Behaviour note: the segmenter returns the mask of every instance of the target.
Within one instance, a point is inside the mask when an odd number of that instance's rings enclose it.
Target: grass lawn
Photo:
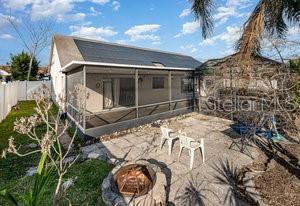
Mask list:
[[[77,177],[77,178],[73,185],[68,189],[63,202],[62,205],[69,205],[69,200],[72,205],[78,205],[82,206],[95,205],[104,205],[101,196],[101,184],[103,180],[107,175],[113,167],[113,166],[105,162],[98,160],[88,160],[83,162],[79,162],[73,165],[65,177],[66,179],[71,178]],[[29,186],[33,184],[34,177],[23,177],[18,180],[12,181],[7,186],[8,190],[14,194],[24,194],[29,188]],[[40,204],[45,206],[52,205],[52,196],[56,186],[56,182],[54,178],[48,186],[45,191],[45,195],[43,200]],[[0,205],[10,205],[5,202],[1,202],[2,200],[0,199]]]
[[[0,124],[0,151],[2,154],[2,150],[8,146],[8,138],[13,137],[18,145],[25,145],[30,143],[31,141],[27,136],[13,131],[14,121],[19,118],[26,116],[30,116],[34,114],[35,101],[21,101],[13,108],[11,112]],[[25,157],[21,158],[15,155],[8,155],[6,159],[0,159],[0,189],[8,182],[17,179],[21,176],[25,174],[25,173],[28,168],[36,165],[38,160],[38,155],[32,155]],[[22,147],[20,151],[25,152],[30,150]],[[39,128],[41,133],[43,128]]]
[[[100,187],[103,180],[114,166],[99,160],[88,160],[90,161],[79,162],[73,165],[67,174],[65,178],[77,177],[75,184],[67,192],[65,201],[63,205],[68,205],[67,198],[71,201],[72,205],[103,205],[101,198],[101,194]],[[33,183],[34,177],[28,177],[24,176],[29,167],[32,167],[37,165],[39,158],[39,154],[35,154],[27,157],[19,157],[15,155],[8,155],[6,159],[0,159],[0,190],[5,188],[14,194],[24,194]],[[26,136],[13,131],[14,121],[18,118],[26,116],[30,116],[34,114],[35,101],[24,101],[18,103],[7,117],[7,118],[0,123],[0,152],[7,147],[8,139],[13,136],[17,144],[21,146],[20,149],[23,152],[27,152],[30,150],[20,145],[30,144],[31,140]],[[45,198],[42,205],[52,205],[52,195],[54,191],[56,182],[54,179],[48,186]],[[41,126],[37,129],[38,133],[42,133],[45,131],[45,127]],[[0,205],[9,205],[3,201],[5,200],[0,199]],[[58,111],[54,107],[52,112]]]

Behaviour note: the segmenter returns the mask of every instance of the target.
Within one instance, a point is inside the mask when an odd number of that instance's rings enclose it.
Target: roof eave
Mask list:
[[[63,73],[71,71],[74,69],[79,67],[80,66],[107,66],[117,68],[129,68],[144,69],[163,70],[172,70],[191,71],[195,71],[196,68],[186,68],[168,67],[159,67],[155,66],[139,65],[122,64],[108,63],[97,62],[79,61],[71,61],[71,62],[64,66],[61,70]]]

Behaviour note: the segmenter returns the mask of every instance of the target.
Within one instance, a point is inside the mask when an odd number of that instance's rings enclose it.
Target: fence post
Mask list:
[[[6,116],[6,84],[4,84],[3,87],[3,120]]]
[[[25,96],[26,94],[25,99],[26,101],[27,99],[27,88],[28,90],[27,80],[25,80],[26,87],[25,92]]]
[[[1,122],[4,118],[4,112],[3,110],[4,106],[3,108],[4,102],[4,95],[3,97],[4,92],[3,89],[4,85],[1,83],[0,84],[0,107],[1,105],[0,112],[0,120]]]

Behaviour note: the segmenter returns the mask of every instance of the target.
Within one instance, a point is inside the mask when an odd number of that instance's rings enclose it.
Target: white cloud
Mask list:
[[[190,44],[191,45],[180,46],[180,49],[186,52],[190,53],[194,53],[198,51],[198,50],[195,46]]]
[[[24,9],[25,7],[26,6],[34,2],[34,0],[3,0],[3,3],[4,7],[14,10],[20,9]]]
[[[299,35],[300,35],[300,28],[298,27],[290,27],[288,30],[288,35],[294,36]]]
[[[240,5],[244,3],[248,2],[248,0],[227,0],[226,5],[229,6],[235,6]]]
[[[56,19],[60,21],[73,21],[82,20],[83,16],[81,12],[77,13],[74,10],[75,4],[79,2],[84,2],[85,0],[3,0],[4,7],[11,9],[17,10],[21,10],[26,8],[30,15],[33,20],[40,20],[46,18],[52,18]],[[87,0],[88,1],[93,3],[102,5],[106,4],[110,2],[110,0]],[[114,9],[117,9],[121,6],[114,4]],[[95,12],[92,14],[95,15]]]
[[[163,44],[159,41],[155,41],[151,43],[154,45],[159,45]]]
[[[221,41],[226,42],[224,43],[228,45],[226,46],[231,46],[240,38],[242,33],[242,29],[240,27],[234,26],[228,26],[227,28],[226,26],[226,31],[222,33],[207,39],[203,40],[199,45],[211,45],[215,44],[216,41]]]
[[[105,40],[105,38],[114,36],[119,32],[114,31],[112,27],[101,27],[95,28],[97,27],[79,26],[70,26],[70,30],[72,31],[71,35],[81,37],[95,39],[101,40]]]
[[[130,41],[145,40],[149,40],[154,42],[158,42],[160,41],[160,37],[155,33],[160,29],[161,26],[157,24],[147,24],[143,25],[137,25],[132,27],[124,33],[129,36],[130,40]]]
[[[15,37],[9,34],[0,34],[0,39],[8,40],[12,40],[16,38]]]
[[[0,29],[9,25],[9,21],[8,20],[9,16],[7,15],[3,15],[5,14],[0,13]],[[11,18],[16,19],[14,17]]]
[[[212,45],[216,42],[212,39],[210,38],[208,38],[204,40],[200,43],[198,44],[202,46],[203,45]]]
[[[243,9],[248,7],[252,5],[251,0],[227,0],[226,5],[227,6],[236,6],[240,9]]]
[[[36,2],[32,4],[31,12],[31,18],[34,20],[39,20],[45,18],[51,17],[57,19],[63,20],[65,14],[72,11],[74,7],[74,5],[68,0],[55,0],[51,1],[45,0],[47,1],[36,1]]]
[[[181,18],[188,16],[191,14],[191,10],[189,9],[184,9],[179,16]]]
[[[120,2],[116,1],[114,1],[113,0],[112,5],[114,11],[118,11],[120,7],[121,7]]]
[[[65,15],[61,21],[68,21],[69,18],[71,21],[83,21],[85,19],[86,15],[85,13],[78,13],[74,14],[69,14]]]
[[[110,2],[110,0],[91,0],[91,2],[102,5],[106,4]]]
[[[119,44],[126,44],[128,42],[126,40],[121,39],[114,41]]]
[[[241,12],[237,11],[236,7],[234,6],[230,6],[232,7],[218,7],[217,9],[217,13],[214,15],[213,16],[214,20],[218,23],[216,23],[217,26],[226,23],[231,17],[238,18],[243,17],[248,15],[248,13],[246,12]]]
[[[234,26],[228,26],[227,28],[226,26],[226,31],[221,34],[217,36],[217,39],[219,39],[224,41],[229,44],[235,43],[241,36],[242,32],[242,29],[240,27]]]
[[[195,22],[188,22],[182,25],[182,29],[180,33],[174,36],[175,38],[179,37],[183,35],[195,33],[200,27],[200,23],[197,21],[193,21]]]
[[[101,14],[101,12],[97,11],[94,7],[90,7],[90,10],[91,14],[89,15],[93,16],[97,16]]]
[[[218,7],[217,9],[217,13],[213,16],[214,20],[219,20],[221,19],[230,17],[235,15],[236,14],[235,9],[234,7]]]
[[[239,18],[244,17],[248,15],[248,12],[244,12],[240,10],[248,7],[251,5],[252,5],[249,0],[227,0],[225,6],[221,6],[217,8],[216,12],[213,16],[213,17],[216,22],[216,26],[218,26],[225,23],[230,19],[228,18]]]

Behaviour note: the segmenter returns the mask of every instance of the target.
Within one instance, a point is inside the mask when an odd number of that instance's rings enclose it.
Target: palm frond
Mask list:
[[[243,63],[244,62],[251,61],[252,57],[260,53],[260,42],[262,38],[263,33],[265,24],[264,25],[264,20],[266,8],[266,1],[269,1],[267,0],[261,0],[254,10],[249,18],[244,25],[243,33],[236,46],[237,50],[239,50],[239,56]]]
[[[212,33],[213,27],[213,18],[211,14],[213,7],[213,0],[190,0],[192,3],[192,9],[191,9],[194,14],[196,18],[200,23],[203,38],[205,39]]]
[[[274,36],[275,35],[280,38],[281,38],[285,37],[287,30],[288,32],[288,27],[283,18],[284,10],[285,10],[284,5],[284,1],[282,0],[276,0],[272,1],[266,1],[265,18],[265,29],[269,32],[270,36]]]
[[[290,23],[295,25],[300,26],[300,1],[298,0],[282,0],[284,4],[284,9],[285,7],[284,14],[285,16]]]

